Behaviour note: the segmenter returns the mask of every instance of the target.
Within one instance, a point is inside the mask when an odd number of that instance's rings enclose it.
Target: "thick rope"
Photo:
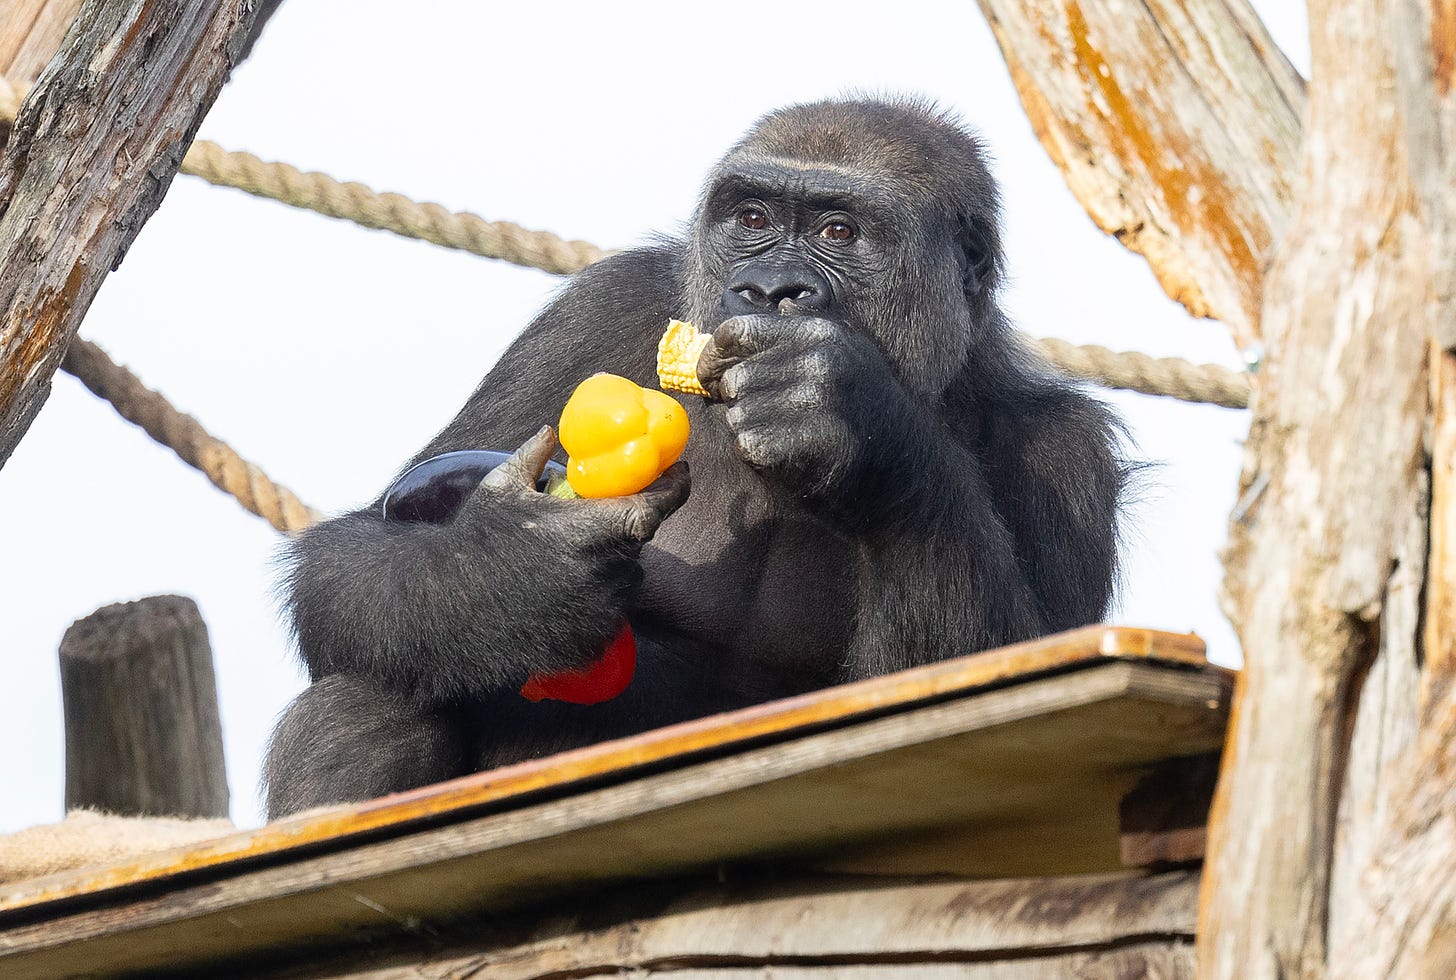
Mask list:
[[[225,151],[212,142],[196,141],[183,162],[182,172],[198,176],[218,186],[227,186],[318,213],[557,274],[571,274],[609,254],[588,242],[563,240],[547,232],[527,230],[509,222],[491,222],[467,212],[451,212],[437,204],[415,202],[399,194],[375,192],[361,183],[343,183],[318,172],[303,172],[287,164],[267,162],[251,154]],[[1250,387],[1247,376],[1217,365],[1198,365],[1176,358],[1155,359],[1137,352],[1118,352],[1096,345],[1080,347],[1058,340],[1033,341],[1033,345],[1057,368],[1074,377],[1107,386],[1189,401],[1239,408],[1247,407]]]
[[[73,339],[62,366],[98,396],[111,403],[120,416],[144,429],[154,440],[173,450],[183,461],[203,472],[215,486],[237,499],[244,508],[268,521],[275,529],[292,535],[321,520],[323,515],[302,503],[291,491],[273,482],[259,467],[247,461],[225,443],[208,433],[197,420],[173,407],[164,396],[146,387],[131,371],[115,363],[101,348],[80,338]]]
[[[418,203],[398,194],[376,192],[361,183],[344,183],[318,172],[304,172],[286,164],[265,161],[251,154],[227,151],[208,141],[196,141],[184,160],[181,170],[219,186],[231,187],[321,214],[557,274],[571,274],[609,254],[588,242],[563,240],[547,232],[527,230],[509,222],[491,222],[467,212],[451,212],[436,203]],[[1032,342],[1057,368],[1074,377],[1115,388],[1235,408],[1247,407],[1250,389],[1247,376],[1217,365],[1197,365],[1181,359],[1155,359],[1137,352],[1118,352],[1096,345],[1079,347],[1057,339]]]
[[[492,222],[468,212],[453,212],[436,203],[419,203],[399,194],[378,192],[359,182],[341,182],[323,173],[302,171],[288,164],[265,161],[249,153],[227,151],[211,141],[197,140],[185,156],[180,170],[219,186],[230,187],[305,210],[488,257],[557,274],[571,274],[604,257],[605,251],[585,241],[567,241],[547,232],[530,230],[509,222]]]
[[[1031,341],[1041,354],[1062,371],[1072,376],[1108,387],[1233,408],[1248,408],[1251,392],[1250,378],[1246,373],[1211,364],[1198,365],[1178,358],[1155,358],[1140,352],[1119,352],[1097,345],[1078,346],[1057,338],[1042,338]]]

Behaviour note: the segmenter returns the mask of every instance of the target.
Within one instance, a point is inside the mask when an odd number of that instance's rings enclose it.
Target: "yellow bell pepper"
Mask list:
[[[635,494],[649,485],[681,455],[690,433],[686,410],[671,397],[659,391],[641,388],[630,380],[610,374],[597,374],[578,385],[563,410],[558,432],[561,445],[568,451],[567,481],[576,494],[585,498],[600,498]]]

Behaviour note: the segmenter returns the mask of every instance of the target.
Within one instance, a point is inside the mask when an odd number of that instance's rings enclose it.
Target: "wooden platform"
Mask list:
[[[1122,868],[1129,792],[1145,776],[1177,780],[1180,759],[1203,756],[1190,770],[1206,774],[1206,757],[1221,744],[1232,674],[1206,663],[1197,637],[1097,627],[685,724],[358,805],[307,814],[184,850],[16,884],[0,891],[0,977],[17,978],[166,969],[196,972],[226,962],[228,975],[290,963],[293,970],[317,957],[426,942],[464,923],[634,880],[689,875],[706,869],[772,866],[810,875],[885,875],[884,884],[928,873],[966,878],[1113,872]],[[1157,813],[1137,815],[1141,838],[1157,837]]]

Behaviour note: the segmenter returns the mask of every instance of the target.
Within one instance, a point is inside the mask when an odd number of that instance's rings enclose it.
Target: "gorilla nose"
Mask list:
[[[782,266],[762,266],[748,265],[730,280],[724,291],[724,305],[731,315],[780,312],[794,312],[827,313],[832,300],[832,286],[816,271],[804,265]]]

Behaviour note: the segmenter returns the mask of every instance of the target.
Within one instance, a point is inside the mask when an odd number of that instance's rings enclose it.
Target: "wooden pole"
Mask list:
[[[4,463],[49,394],[51,379],[105,275],[119,263],[144,222],[160,203],[201,121],[251,32],[254,3],[242,0],[86,0],[56,56],[24,102],[0,164],[0,344],[0,467]]]
[[[206,627],[193,600],[178,596],[154,596],[134,602],[110,605],[71,625],[60,644],[60,661],[65,721],[67,809],[85,807],[118,814],[223,817],[228,815],[228,794],[212,658]]]

